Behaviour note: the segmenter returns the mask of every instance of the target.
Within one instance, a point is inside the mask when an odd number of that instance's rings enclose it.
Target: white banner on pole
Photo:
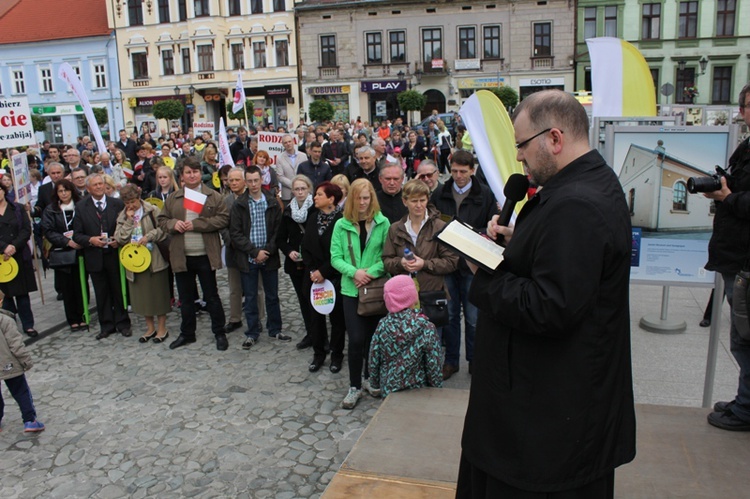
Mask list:
[[[269,155],[271,160],[271,164],[276,164],[277,159],[284,151],[282,143],[282,138],[286,133],[260,131],[257,135],[258,141],[258,151],[266,151]],[[298,143],[298,137],[294,134],[290,134],[294,141],[295,149]]]
[[[68,63],[62,63],[59,69],[58,76],[68,84],[70,88],[81,104],[88,122],[89,127],[94,138],[99,152],[103,152],[107,150],[100,131],[98,123],[97,123],[90,103],[83,86],[78,76],[73,69]]]
[[[26,97],[19,97],[15,98],[0,98],[0,148],[4,149],[21,146],[34,144],[35,142],[33,127],[28,101]]]
[[[226,165],[230,165],[234,166],[230,150],[225,126],[224,121],[222,116],[220,120],[218,140],[219,142],[219,146],[218,150],[219,154],[219,165],[222,166]]]
[[[15,154],[11,159],[13,172],[13,179],[16,196],[16,203],[25,204],[31,200],[31,184],[27,158],[28,158],[26,153]]]

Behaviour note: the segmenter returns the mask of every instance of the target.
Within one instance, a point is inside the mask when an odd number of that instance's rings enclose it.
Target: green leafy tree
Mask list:
[[[326,99],[315,99],[309,106],[308,113],[310,120],[317,122],[323,122],[331,120],[334,115],[334,110],[332,105]]]
[[[33,114],[31,116],[33,128],[34,132],[42,132],[46,131],[46,121],[41,115]]]
[[[236,113],[232,112],[233,101],[227,101],[227,115],[228,119],[237,120],[245,120],[245,107],[250,111],[254,110],[254,104],[252,100],[246,99],[245,106]]]
[[[407,116],[409,116],[409,112],[414,111],[419,111],[423,110],[427,102],[427,97],[418,91],[416,90],[407,90],[397,94],[397,99],[400,109],[407,112]]]
[[[491,90],[501,101],[507,109],[512,109],[517,105],[519,100],[519,96],[517,92],[512,88],[508,86],[497,87]]]
[[[106,107],[96,107],[92,108],[95,119],[97,123],[100,127],[107,124],[108,120],[108,111]]]
[[[156,102],[153,106],[152,111],[155,118],[158,119],[166,119],[167,129],[169,128],[169,120],[176,120],[181,118],[184,114],[185,108],[181,101],[173,99]]]

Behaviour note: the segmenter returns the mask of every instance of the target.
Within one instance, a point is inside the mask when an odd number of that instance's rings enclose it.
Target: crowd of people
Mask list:
[[[346,352],[351,386],[341,405],[351,410],[365,391],[380,397],[382,380],[388,380],[386,392],[425,384],[437,385],[457,372],[461,346],[460,305],[450,307],[450,321],[433,331],[449,347],[444,362],[440,346],[429,342],[432,371],[438,365],[439,375],[399,378],[379,371],[371,384],[370,345],[386,308],[373,315],[358,312],[360,289],[389,276],[407,276],[421,292],[439,292],[452,303],[463,299],[466,328],[466,358],[471,362],[475,316],[465,298],[468,276],[458,256],[436,242],[433,236],[454,216],[483,227],[498,208],[488,188],[473,176],[475,160],[471,152],[454,147],[456,139],[436,115],[426,128],[411,129],[399,118],[369,126],[359,120],[302,126],[289,133],[281,128],[283,152],[273,158],[258,146],[259,126],[228,129],[230,158],[220,156],[217,142],[207,133],[192,137],[192,131],[164,133],[156,138],[120,130],[118,140],[106,142],[107,151],[99,151],[90,137],[80,137],[76,145],[55,145],[45,141],[40,149],[11,150],[9,155],[26,154],[32,176],[32,199],[24,206],[16,202],[9,170],[0,183],[0,240],[5,258],[15,258],[20,268],[17,278],[0,286],[5,298],[3,308],[18,315],[27,336],[37,336],[28,293],[37,291],[28,239],[35,237],[43,265],[55,272],[55,288],[71,331],[89,330],[85,310],[89,292],[96,296],[98,341],[115,334],[133,336],[131,313],[144,318],[145,328],[137,338],[142,343],[162,343],[170,337],[166,316],[176,307],[181,314],[180,328],[168,343],[171,350],[196,341],[196,313],[207,312],[218,351],[228,349],[227,334],[245,326],[241,349],[249,350],[260,340],[264,325],[268,338],[289,343],[279,298],[279,272],[282,268],[292,282],[304,323],[304,336],[296,343],[299,349],[312,348],[309,372],[319,371],[330,356],[330,372],[341,372]],[[332,312],[323,316],[309,301],[312,286],[329,281],[337,293]],[[216,270],[228,267],[229,305],[226,312],[217,288]],[[125,266],[126,293],[122,291],[121,258],[141,262],[146,251],[150,257],[139,272]],[[377,370],[387,369],[389,363],[376,356]],[[404,308],[418,309],[419,297]],[[192,206],[196,193],[201,200],[197,207]]]

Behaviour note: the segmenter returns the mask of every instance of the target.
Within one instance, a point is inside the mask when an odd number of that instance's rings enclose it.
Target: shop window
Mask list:
[[[405,41],[406,35],[405,31],[392,31],[389,33],[390,51],[390,60],[392,63],[397,62],[405,62],[406,59],[405,54]]]
[[[213,50],[213,45],[197,45],[198,61],[198,71],[201,72],[214,71]]]
[[[336,67],[337,63],[336,44],[335,35],[321,35],[320,38],[321,60],[321,67]]]
[[[276,62],[276,66],[279,67],[289,66],[289,59],[288,40],[276,40],[275,42]]]
[[[501,26],[502,25],[483,26],[484,59],[498,59],[502,58]]]
[[[698,8],[698,1],[683,1],[679,3],[679,29],[678,38],[696,38],[697,32]]]
[[[687,211],[687,191],[685,182],[679,181],[675,183],[673,190],[673,211]]]
[[[382,57],[382,33],[378,32],[365,33],[366,41],[367,64],[380,64],[383,62]]]
[[[661,6],[659,3],[648,3],[642,5],[642,39],[647,40],[654,40],[660,38]]]
[[[146,79],[149,77],[148,68],[147,54],[144,52],[131,53],[132,62],[133,76],[134,79]]]
[[[460,27],[458,31],[459,39],[459,59],[472,59],[476,58],[476,27]]]
[[[551,56],[551,28],[552,26],[550,22],[542,22],[538,23],[534,23],[534,40],[533,57],[547,57]]]
[[[717,0],[717,11],[716,36],[734,36],[734,30],[736,11],[736,0]]]
[[[159,0],[158,3],[159,22],[163,24],[170,23],[170,19],[169,0]]]
[[[728,66],[726,67],[714,67],[713,70],[712,93],[712,104],[731,104],[732,67]]]

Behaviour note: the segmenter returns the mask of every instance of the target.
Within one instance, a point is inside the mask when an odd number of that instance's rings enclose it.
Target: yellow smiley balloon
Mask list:
[[[15,258],[9,258],[8,260],[4,260],[4,258],[0,257],[0,283],[7,283],[13,280],[17,275],[19,271],[18,263],[16,262]]]
[[[153,197],[150,197],[143,200],[159,208],[160,210],[163,209],[164,205],[163,201],[161,199]]]
[[[147,247],[139,244],[130,243],[124,246],[120,252],[120,261],[125,269],[134,273],[141,273],[148,269],[151,263],[151,254]]]
[[[213,172],[212,177],[212,183],[214,187],[218,189],[221,188],[221,181],[218,172]]]

